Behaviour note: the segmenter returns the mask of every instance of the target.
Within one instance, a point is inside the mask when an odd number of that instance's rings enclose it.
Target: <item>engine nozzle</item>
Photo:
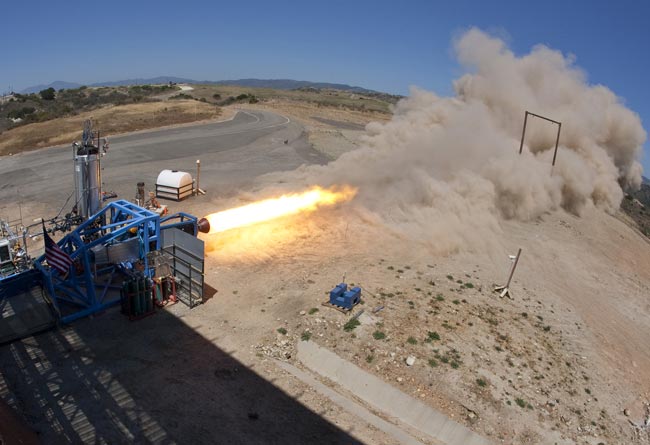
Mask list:
[[[210,232],[210,225],[209,221],[205,218],[201,218],[198,222],[197,224],[199,232],[206,233],[206,234]]]

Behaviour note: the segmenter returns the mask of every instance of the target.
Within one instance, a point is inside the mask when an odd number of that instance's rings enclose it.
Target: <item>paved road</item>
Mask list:
[[[194,177],[197,158],[202,162],[201,188],[207,189],[212,196],[230,196],[244,188],[260,175],[271,172],[292,170],[303,164],[326,163],[327,159],[310,146],[301,126],[278,114],[260,111],[240,111],[231,121],[157,130],[110,137],[110,151],[103,161],[103,174],[104,190],[114,190],[122,199],[133,199],[137,181],[144,181],[148,190],[152,190],[159,172],[167,168],[191,172]],[[44,212],[57,212],[73,190],[71,147],[52,147],[0,159],[0,216],[17,215],[16,203],[20,197],[25,218],[30,220]],[[29,215],[30,210],[40,214]]]

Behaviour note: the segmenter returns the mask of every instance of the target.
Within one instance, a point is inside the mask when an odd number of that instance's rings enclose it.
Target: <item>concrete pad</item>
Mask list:
[[[310,341],[300,341],[298,345],[298,359],[312,371],[331,380],[372,406],[389,416],[396,418],[408,425],[448,445],[486,445],[490,442],[444,415],[349,362],[344,360],[334,353]]]
[[[401,429],[397,426],[379,417],[358,403],[347,398],[320,382],[310,374],[288,363],[277,360],[277,365],[317,391],[345,410],[395,438],[403,445],[422,445],[422,442],[418,440]]]

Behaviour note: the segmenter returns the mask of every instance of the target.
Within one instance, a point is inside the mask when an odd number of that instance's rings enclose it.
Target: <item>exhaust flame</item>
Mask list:
[[[324,189],[320,187],[313,188],[301,193],[289,194],[252,203],[247,205],[210,214],[205,217],[208,221],[210,226],[209,234],[223,232],[231,229],[248,226],[285,216],[297,214],[303,212],[310,212],[324,206],[330,206],[340,202],[348,201],[356,195],[357,189],[349,186],[344,186],[339,188]]]

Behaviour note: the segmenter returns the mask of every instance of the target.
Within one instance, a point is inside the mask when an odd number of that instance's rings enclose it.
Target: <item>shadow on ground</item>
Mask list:
[[[197,333],[173,314],[163,311],[137,322],[129,322],[115,309],[97,318],[82,320],[70,327],[48,332],[0,347],[0,396],[16,410],[38,434],[43,443],[221,443],[238,444],[271,443],[294,444],[323,443],[359,443],[355,439],[297,401]]]

